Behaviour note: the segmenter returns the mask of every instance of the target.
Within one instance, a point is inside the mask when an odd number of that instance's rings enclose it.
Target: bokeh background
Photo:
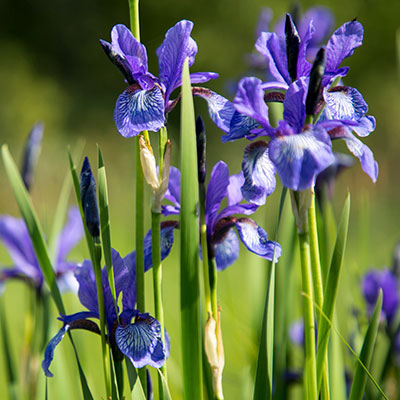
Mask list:
[[[14,157],[19,160],[25,138],[34,123],[39,120],[45,123],[44,140],[32,195],[45,232],[50,227],[62,182],[67,172],[67,146],[78,147],[81,140],[85,141],[84,153],[96,164],[96,142],[102,147],[108,175],[113,245],[124,255],[134,248],[134,142],[118,135],[113,120],[113,111],[116,98],[125,88],[123,78],[105,55],[98,42],[100,38],[109,40],[112,26],[117,23],[129,24],[128,6],[126,1],[85,0],[23,1],[2,0],[0,4],[0,144],[7,143]],[[359,89],[369,105],[369,113],[377,118],[377,129],[365,142],[373,149],[380,171],[378,182],[373,184],[357,164],[340,177],[337,187],[335,205],[337,212],[342,206],[346,193],[349,188],[352,196],[351,229],[344,273],[345,283],[340,290],[351,292],[350,298],[361,310],[363,305],[359,288],[360,277],[366,268],[390,265],[393,247],[400,238],[400,115],[399,42],[395,39],[399,28],[400,4],[397,0],[377,1],[367,0],[336,0],[317,3],[331,9],[336,19],[336,27],[356,17],[365,28],[364,43],[346,63],[352,67],[344,83]],[[147,47],[150,71],[157,74],[158,68],[155,51],[162,42],[165,32],[178,21],[185,18],[194,21],[193,36],[200,48],[192,71],[216,71],[221,77],[207,85],[232,100],[234,84],[247,72],[246,55],[254,50],[255,27],[261,7],[269,6],[274,11],[274,21],[294,5],[288,1],[225,0],[211,1],[146,0],[140,5],[141,27],[141,40]],[[227,357],[225,379],[226,399],[245,399],[250,394],[265,283],[262,278],[266,267],[262,261],[242,251],[240,261],[220,275],[221,299]],[[176,351],[171,358],[171,388],[174,398],[180,397],[179,348],[178,246],[174,247],[171,257],[165,263],[165,291],[168,325]],[[205,118],[208,136],[208,169],[220,158],[228,163],[232,174],[240,170],[244,141],[221,145],[221,134],[207,118],[207,112],[202,100],[196,100],[196,111]],[[66,343],[57,350],[53,371],[57,374],[50,384],[50,390],[58,393],[56,398],[79,398],[79,392],[70,345]],[[10,330],[14,355],[18,359],[23,339],[24,311],[27,292],[21,283],[8,284],[4,294]],[[99,365],[99,347],[86,332],[77,336],[85,354],[83,362],[91,377],[89,381],[99,399],[103,390]],[[19,214],[5,175],[4,166],[0,163],[0,214]],[[264,208],[257,213],[259,223],[272,233],[275,223],[279,194],[278,190]],[[169,132],[174,148],[174,166],[179,158],[179,113],[177,109],[170,117]],[[0,396],[5,395],[4,364],[0,353]],[[88,256],[83,243],[71,257],[78,260]],[[72,295],[67,295],[71,312],[79,311],[79,305]],[[0,248],[0,265],[8,265],[10,260]],[[302,10],[318,4],[312,1],[301,1]],[[56,332],[58,326],[55,320],[51,331]],[[38,386],[43,390],[44,381],[42,376]],[[345,324],[341,327],[345,332],[352,329]],[[296,305],[301,304],[301,297],[296,297]],[[147,228],[151,224],[147,213]]]

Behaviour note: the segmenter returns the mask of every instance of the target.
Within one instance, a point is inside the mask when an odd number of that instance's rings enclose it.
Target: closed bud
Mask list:
[[[292,81],[295,81],[297,78],[297,66],[300,44],[301,40],[298,32],[292,18],[290,14],[286,14],[285,27],[286,48],[288,68],[289,74]]]
[[[80,176],[80,192],[81,202],[84,214],[85,222],[89,232],[92,237],[100,237],[100,227],[98,206],[97,202],[96,187],[96,183],[93,175],[91,169],[88,157],[85,157]]]
[[[306,102],[306,114],[311,116],[315,114],[319,100],[321,91],[321,86],[323,75],[324,75],[326,62],[325,49],[326,48],[322,47],[317,54],[310,73],[310,77],[307,95]]]
[[[198,170],[198,180],[200,184],[204,184],[206,177],[207,170],[206,167],[206,133],[204,123],[201,117],[202,116],[198,116],[196,123],[196,130],[197,148]]]
[[[26,141],[22,160],[21,173],[22,178],[26,188],[29,192],[32,186],[34,177],[34,172],[36,168],[37,163],[41,148],[41,144],[43,135],[44,127],[43,123],[39,123],[41,122],[35,124],[30,133]]]

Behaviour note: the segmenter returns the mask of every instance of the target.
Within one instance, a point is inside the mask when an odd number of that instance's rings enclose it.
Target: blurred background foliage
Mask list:
[[[129,24],[127,1],[83,0],[23,1],[1,0],[0,5],[0,143],[8,143],[15,158],[19,159],[25,138],[35,121],[42,120],[45,124],[44,140],[32,195],[45,231],[49,229],[58,195],[67,169],[67,144],[74,148],[81,139],[85,140],[85,152],[95,165],[96,143],[102,147],[108,175],[113,245],[124,255],[131,250],[134,242],[134,142],[118,135],[112,119],[116,99],[126,86],[118,70],[110,63],[98,43],[98,39],[110,40],[110,29],[117,23]],[[317,3],[330,7],[336,18],[336,27],[356,17],[365,28],[364,43],[346,63],[351,69],[344,82],[359,89],[369,105],[369,113],[377,118],[377,129],[365,142],[373,149],[380,168],[379,180],[374,186],[358,164],[340,177],[336,191],[337,208],[342,207],[346,191],[350,189],[352,196],[352,211],[343,287],[353,292],[354,302],[362,307],[361,292],[354,289],[366,267],[390,265],[392,250],[400,237],[400,126],[399,122],[400,98],[399,67],[397,63],[396,34],[399,27],[400,3],[396,0],[379,1],[367,0],[338,0]],[[168,29],[181,19],[190,19],[195,23],[192,35],[198,44],[199,51],[192,71],[216,71],[221,77],[207,85],[232,100],[234,83],[247,73],[246,55],[252,51],[255,41],[255,25],[262,7],[268,6],[274,11],[274,21],[293,6],[291,1],[225,0],[169,1],[147,0],[140,3],[141,39],[147,48],[150,71],[157,75],[158,67],[155,52]],[[256,354],[259,319],[264,289],[264,266],[262,260],[244,252],[239,263],[221,274],[220,285],[227,358],[225,380],[226,398],[246,398],[251,391],[251,382]],[[177,349],[170,362],[170,378],[174,398],[179,398],[179,325],[177,288],[179,284],[177,260],[178,253],[176,245],[171,256],[165,263],[165,292],[168,327]],[[228,163],[232,174],[240,170],[245,141],[221,145],[219,130],[207,119],[207,109],[200,99],[195,106],[206,122],[208,137],[208,171],[220,158]],[[7,315],[12,327],[22,329],[25,291],[20,282],[8,285],[5,295]],[[74,365],[67,342],[58,352],[69,360],[57,355],[53,369],[66,380],[50,380],[54,388],[59,383],[69,388],[64,398],[76,398],[78,391],[65,365]],[[0,214],[19,214],[1,163],[0,172]],[[272,235],[279,196],[278,190],[258,213],[259,223]],[[170,115],[169,132],[174,148],[174,160],[178,160],[179,139],[177,135],[179,113],[177,109]],[[97,366],[100,347],[95,347],[96,356],[85,355],[84,365]],[[13,346],[15,356],[20,353],[22,337],[15,335]],[[88,257],[83,243],[75,252],[73,259]],[[69,294],[70,311],[78,311],[77,301]],[[89,334],[74,335],[90,347]],[[1,247],[0,264],[7,265],[9,260]],[[317,4],[312,1],[301,1],[302,10]],[[93,380],[101,381],[101,370],[96,370]],[[0,372],[0,395],[5,384]],[[100,383],[94,393],[102,393],[103,387]],[[52,333],[58,328],[55,320]]]

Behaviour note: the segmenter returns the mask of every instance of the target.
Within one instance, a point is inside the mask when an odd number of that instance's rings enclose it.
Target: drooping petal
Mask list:
[[[112,43],[113,50],[124,57],[128,61],[131,72],[133,76],[144,74],[148,72],[148,65],[146,48],[134,37],[130,29],[124,25],[118,24],[113,27],[111,34]]]
[[[235,109],[240,113],[244,114],[257,121],[264,129],[269,130],[270,126],[268,116],[268,107],[264,100],[264,91],[262,87],[262,81],[257,78],[245,77],[238,83],[238,91],[233,102]]]
[[[148,314],[138,314],[134,323],[126,326],[118,326],[115,333],[116,343],[121,352],[129,358],[135,368],[141,368],[147,365],[151,366],[155,368],[159,368],[165,363],[165,355],[164,346],[161,339],[161,328],[159,322]]]
[[[326,168],[335,160],[331,148],[331,141],[326,131],[319,126],[315,126],[310,129],[301,133],[284,136],[278,136],[271,141],[269,146],[270,152],[269,156],[275,166],[284,186],[294,190],[304,190],[310,188],[314,183],[316,175]]]
[[[286,49],[286,45],[284,37],[277,34],[276,33],[262,32],[255,45],[256,50],[264,56],[265,56],[268,62],[269,70],[274,78],[279,82],[283,82],[290,84],[291,80],[288,72],[287,61]]]
[[[251,134],[251,132],[258,128],[259,128],[260,124],[254,119],[244,114],[238,113],[240,112],[235,111],[231,119],[230,124],[229,130],[227,134],[221,137],[222,142],[234,141],[235,140],[246,137]]]
[[[218,73],[210,72],[198,72],[194,73],[191,73],[190,76],[190,80],[191,84],[199,84],[207,82],[212,79],[218,79],[219,75]]]
[[[49,368],[54,357],[54,351],[56,347],[61,341],[65,335],[65,334],[69,329],[69,325],[67,324],[61,328],[58,332],[49,342],[45,350],[44,359],[42,362],[42,368],[46,377],[53,377],[53,375],[50,371]]]
[[[216,262],[217,268],[220,272],[234,263],[237,259],[239,255],[239,241],[236,234],[233,229],[230,229],[221,242],[215,244]]]
[[[274,248],[275,250],[275,258],[276,260],[281,256],[282,252],[281,246],[277,242],[269,241],[267,234],[260,226],[258,226],[254,220],[247,218],[241,218],[236,221],[235,225],[239,234],[240,239],[247,248],[247,249],[256,254],[271,261],[274,255]]]
[[[0,216],[0,239],[6,248],[18,271],[24,274],[35,281],[39,286],[43,280],[43,276],[37,262],[31,240],[24,221],[7,215]]]
[[[263,141],[258,141],[252,143],[245,148],[242,164],[242,169],[245,182],[241,189],[244,199],[258,205],[263,205],[269,195],[273,193],[276,184],[275,175],[276,170],[269,157],[269,153],[268,144]]]
[[[98,312],[97,292],[96,287],[94,274],[92,264],[90,260],[85,260],[81,266],[76,268],[75,272],[75,276],[79,284],[78,295],[80,302],[84,306],[89,310],[93,312]]]
[[[158,48],[157,53],[159,64],[159,76],[161,81],[165,87],[165,95],[167,100],[168,100],[173,90],[178,87],[181,81],[184,60],[188,57],[189,59],[189,67],[193,65],[198,49],[195,41],[190,36],[194,24],[190,21],[182,20],[173,27],[168,30],[162,45]]]
[[[359,159],[363,170],[372,180],[375,183],[377,179],[379,171],[378,164],[375,160],[372,152],[368,146],[364,144],[349,131],[351,130],[347,127],[341,127],[328,132],[332,139],[344,139],[347,147],[351,153]]]
[[[291,84],[285,96],[284,104],[284,111],[283,113],[284,119],[296,132],[300,132],[304,125],[305,117],[305,103],[307,95],[308,85],[308,79],[303,77],[297,80]]]
[[[352,21],[346,23],[336,30],[328,42],[326,49],[326,71],[335,71],[344,59],[352,55],[354,51],[357,47],[361,46],[363,38],[363,26],[357,21]]]
[[[352,130],[357,133],[357,135],[361,137],[365,137],[375,130],[376,125],[376,121],[374,117],[372,116],[364,116],[359,120],[357,125],[352,127]]]
[[[229,170],[227,164],[220,160],[213,168],[207,190],[206,199],[205,214],[205,218],[208,229],[213,230],[212,226],[214,222],[215,217],[223,199],[227,196],[227,188],[229,184]]]
[[[161,223],[160,234],[161,256],[161,260],[164,260],[169,254],[172,248],[174,240],[174,231],[178,226],[178,221],[172,221],[164,221]],[[144,242],[144,257],[145,271],[149,270],[153,266],[152,261],[152,232],[153,231],[149,230],[145,237]]]
[[[228,206],[239,204],[243,199],[242,193],[241,192],[241,188],[243,185],[245,180],[243,174],[242,170],[240,173],[233,175],[232,174],[229,178],[229,184],[227,188],[227,200]]]
[[[368,111],[368,106],[361,94],[357,89],[350,87],[338,86],[324,92],[324,99],[326,103],[326,110],[330,119],[359,121]]]
[[[222,96],[208,89],[199,87],[195,87],[192,89],[193,95],[200,97],[207,101],[208,105],[208,109],[211,120],[216,124],[218,128],[227,133],[229,132],[231,120],[234,113],[235,109],[232,103],[228,100]]]
[[[215,219],[217,221],[221,220],[220,219],[239,214],[250,215],[254,213],[258,208],[259,207],[257,204],[251,203],[244,203],[242,204],[236,204],[225,208],[219,213]]]
[[[125,137],[130,137],[138,135],[143,130],[157,131],[164,126],[165,117],[164,114],[164,100],[163,95],[159,87],[155,86],[152,90],[140,90],[137,85],[130,85],[118,98],[114,112],[114,119],[118,130],[121,135]]]
[[[69,253],[79,242],[82,238],[84,231],[82,223],[81,215],[78,207],[71,207],[68,212],[68,218],[67,222],[62,231],[58,239],[57,265],[59,264],[64,261]],[[58,265],[56,266],[58,270]]]
[[[99,316],[98,312],[86,311],[82,311],[84,312],[79,312],[74,314],[66,315],[60,315],[57,319],[61,321],[66,324],[70,324],[73,322],[89,318],[99,318]]]

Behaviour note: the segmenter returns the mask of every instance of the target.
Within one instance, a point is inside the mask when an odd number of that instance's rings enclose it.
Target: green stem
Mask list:
[[[308,400],[318,400],[317,391],[316,368],[315,339],[315,326],[313,304],[312,279],[310,253],[310,242],[308,232],[298,233],[300,250],[303,292],[307,295],[304,298],[304,320],[305,342],[305,390],[306,394],[305,398]]]
[[[213,258],[209,257],[208,264],[209,262],[209,272],[210,276],[209,281],[210,281],[211,299],[211,304],[212,314],[215,321],[219,320],[218,319],[218,313],[217,292],[217,269],[216,262],[215,258]]]
[[[202,254],[203,268],[204,289],[205,297],[206,310],[207,318],[214,313],[211,304],[210,285],[210,279],[208,258],[207,237],[207,228],[205,220],[205,208],[206,190],[204,184],[199,184],[199,191],[200,213],[200,236]]]
[[[133,34],[138,41],[140,41],[140,34],[139,13],[139,0],[128,0],[129,5],[129,9],[130,19],[131,30]]]
[[[109,399],[111,395],[110,376],[107,366],[108,355],[106,347],[106,320],[103,288],[101,272],[101,243],[99,237],[93,238],[94,252],[94,256],[92,260],[96,283],[97,295],[99,311],[100,323],[101,340],[102,352],[102,359],[104,376],[107,396]]]

